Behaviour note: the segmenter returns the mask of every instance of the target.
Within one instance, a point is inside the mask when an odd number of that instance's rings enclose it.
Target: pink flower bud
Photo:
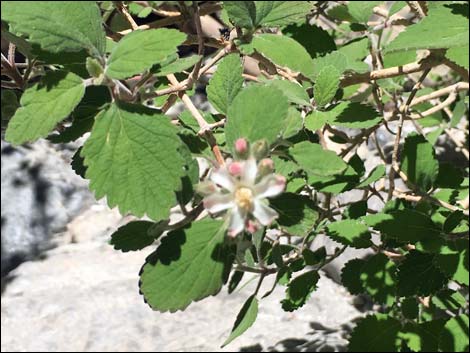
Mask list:
[[[249,232],[253,234],[254,233],[259,229],[259,225],[255,222],[251,220],[248,220],[246,226],[246,230]]]
[[[248,154],[248,144],[247,140],[243,138],[240,138],[236,140],[235,145],[235,151],[238,156],[239,157],[243,158],[247,156]]]
[[[229,164],[228,169],[229,173],[234,176],[240,176],[243,170],[243,166],[242,163],[238,162],[231,162],[233,163]]]
[[[286,184],[286,178],[284,176],[280,175],[276,175],[276,184],[280,186],[282,185],[284,188]]]

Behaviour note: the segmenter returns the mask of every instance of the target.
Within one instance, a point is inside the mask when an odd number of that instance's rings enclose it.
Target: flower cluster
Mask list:
[[[261,225],[266,226],[272,223],[278,216],[277,212],[268,206],[266,198],[277,196],[285,190],[286,179],[282,176],[274,174],[274,164],[272,159],[266,158],[267,151],[267,145],[265,141],[259,141],[250,147],[245,139],[238,139],[235,143],[235,160],[227,160],[225,165],[211,171],[208,180],[201,183],[198,188],[199,192],[205,196],[203,200],[204,206],[211,214],[226,211],[230,220],[228,235],[234,237],[244,230],[254,233]]]

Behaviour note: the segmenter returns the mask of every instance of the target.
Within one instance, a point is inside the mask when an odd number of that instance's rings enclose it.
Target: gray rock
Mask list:
[[[26,262],[10,273],[15,278],[6,288],[1,299],[1,351],[232,351],[236,350],[251,351],[256,350],[289,351],[287,342],[301,342],[301,351],[316,349],[344,350],[347,330],[342,326],[362,315],[352,304],[353,299],[346,290],[325,276],[321,277],[317,289],[304,307],[293,313],[284,312],[279,303],[284,296],[284,287],[278,287],[271,296],[261,300],[257,322],[245,334],[223,349],[219,347],[229,334],[238,312],[249,295],[253,292],[256,280],[230,296],[224,287],[220,294],[190,305],[186,311],[172,314],[153,312],[144,302],[138,291],[138,272],[149,250],[124,254],[113,249],[107,242],[110,233],[123,221],[114,214],[107,216],[104,207],[97,212],[102,231],[97,232],[93,216],[77,218],[69,228],[68,233],[75,232],[76,243],[64,244],[46,252],[43,260]],[[270,288],[272,278],[268,277],[259,293],[263,293]],[[94,237],[87,236],[94,231]],[[71,238],[69,233],[63,239]]]
[[[1,269],[2,277],[22,261],[35,257],[51,245],[48,241],[53,234],[64,230],[66,225],[82,208],[93,200],[93,196],[87,189],[87,183],[73,172],[69,164],[73,150],[54,146],[43,140],[25,147],[14,147],[2,141],[1,164],[1,214]]]

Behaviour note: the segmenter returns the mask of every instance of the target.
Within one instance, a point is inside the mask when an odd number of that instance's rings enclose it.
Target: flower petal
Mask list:
[[[210,180],[211,180],[225,189],[232,192],[235,190],[235,185],[234,181],[232,177],[225,168],[218,168],[220,169],[213,170],[210,176]]]
[[[206,197],[203,199],[204,207],[211,213],[215,213],[234,207],[235,205],[232,194],[224,194],[216,193]]]
[[[248,185],[253,185],[255,181],[257,174],[258,171],[257,164],[256,160],[254,158],[250,158],[244,162],[244,169],[242,173],[242,181]]]
[[[260,201],[259,200],[255,200],[254,205],[253,214],[256,219],[263,225],[266,226],[270,224],[278,217],[278,213],[274,210]]]
[[[229,228],[228,233],[229,236],[234,237],[241,232],[242,232],[245,226],[245,216],[239,208],[234,208],[231,213],[230,224]]]
[[[286,180],[283,176],[270,174],[264,177],[259,183],[255,185],[255,190],[256,198],[259,199],[263,198],[276,196],[283,192],[285,188]]]

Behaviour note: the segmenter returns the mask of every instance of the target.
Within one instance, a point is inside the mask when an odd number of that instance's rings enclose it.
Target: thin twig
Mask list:
[[[426,68],[423,73],[419,79],[415,84],[409,96],[401,113],[396,135],[394,145],[392,156],[392,168],[390,168],[389,177],[389,187],[388,200],[391,200],[395,186],[394,177],[395,179],[395,170],[400,168],[398,164],[398,153],[404,121],[408,114],[409,108],[414,98],[421,86],[428,73],[430,72],[431,68]]]
[[[225,164],[224,158],[223,157],[210,128],[210,126],[205,120],[196,107],[195,107],[190,98],[184,91],[180,91],[178,95],[188,110],[196,120],[200,128],[199,134],[205,137],[219,165],[221,166]],[[167,77],[172,85],[177,86],[180,84],[174,75],[170,73]]]

